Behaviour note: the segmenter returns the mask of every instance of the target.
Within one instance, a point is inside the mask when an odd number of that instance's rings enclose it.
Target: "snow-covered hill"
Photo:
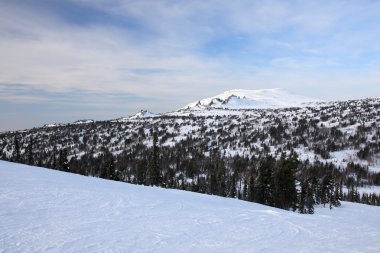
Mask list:
[[[315,99],[289,93],[281,89],[275,88],[277,89],[250,90],[236,89],[227,91],[213,97],[207,98],[191,103],[180,109],[180,110],[184,110],[188,109],[192,110],[211,109],[209,108],[220,109],[271,109],[280,108],[297,107],[309,105],[314,105],[320,101]]]
[[[88,177],[0,161],[0,252],[7,252],[380,252],[380,216],[379,207],[343,202],[342,207],[331,209],[319,207],[314,215],[303,215],[248,202],[182,191],[140,186]]]
[[[119,118],[115,120],[111,120],[111,122],[127,122],[133,120],[137,120],[147,118],[159,117],[161,115],[158,115],[146,110],[141,110],[141,111],[133,115],[132,116]]]
[[[141,110],[141,111],[130,117],[128,118],[131,119],[136,119],[150,117],[156,117],[157,115],[149,111],[145,110]]]

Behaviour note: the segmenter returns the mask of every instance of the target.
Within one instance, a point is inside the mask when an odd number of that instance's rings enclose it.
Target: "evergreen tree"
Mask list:
[[[308,214],[313,214],[314,212],[314,205],[315,203],[311,189],[312,188],[308,188],[307,190],[306,203],[306,210]]]
[[[115,160],[113,155],[110,151],[110,154],[107,160],[106,161],[106,165],[105,165],[107,169],[109,176],[107,177],[111,180],[119,181],[119,177],[117,172],[115,168]]]
[[[321,188],[321,202],[324,206],[328,203],[330,203],[330,208],[331,208],[334,202],[333,195],[333,184],[334,184],[331,171],[328,171],[324,177],[323,178]]]
[[[307,190],[307,186],[305,182],[301,181],[300,184],[300,190],[298,208],[299,213],[303,214],[307,212],[306,209],[306,200]]]
[[[30,136],[30,141],[27,149],[28,151],[28,164],[30,165],[34,165],[33,147],[33,138],[34,137]]]
[[[145,158],[146,159],[139,160],[136,165],[136,172],[137,184],[145,184],[146,170],[148,166],[147,163],[147,159]]]
[[[244,178],[243,185],[243,194],[242,199],[247,200],[248,200],[248,181],[245,179]]]
[[[341,205],[340,201],[341,193],[341,187],[339,183],[335,183],[334,186],[333,200],[333,203],[330,203],[334,206],[337,207]]]
[[[237,195],[236,186],[237,176],[235,172],[234,172],[231,177],[229,189],[229,192],[228,197],[235,198]]]
[[[253,173],[252,172],[249,178],[249,182],[247,192],[247,200],[250,201],[254,201],[255,197],[255,177]]]
[[[158,186],[162,184],[162,179],[159,161],[159,155],[158,138],[157,131],[153,131],[153,142],[152,153],[150,163],[149,173],[147,179],[148,184],[152,186],[154,186],[152,185]]]
[[[53,152],[51,160],[51,168],[56,170],[57,168],[57,159],[56,161],[57,148],[54,146]]]
[[[59,153],[58,164],[58,169],[62,171],[69,171],[69,165],[67,157],[67,150],[65,149],[60,149]]]
[[[209,168],[208,173],[208,185],[209,185],[208,189],[208,193],[213,195],[217,195],[218,191],[218,183],[217,178],[215,165],[211,164],[210,164],[208,168]]]
[[[312,175],[311,178],[311,189],[312,193],[314,196],[314,204],[320,204],[321,202],[320,193],[319,195],[320,190],[319,183],[317,177],[314,175]]]
[[[21,162],[20,147],[19,141],[16,135],[14,137],[14,148],[12,157],[12,161],[17,162]]]
[[[306,182],[306,190],[305,203],[305,207],[306,213],[311,214],[315,213],[314,212],[315,199],[315,195],[314,184],[313,185],[314,178],[308,178]]]
[[[217,195],[225,197],[226,195],[227,197],[226,182],[226,170],[224,162],[218,157],[216,162],[217,168],[216,166],[217,180]]]
[[[339,193],[338,198],[339,200],[343,200],[343,184],[342,179],[339,184]]]
[[[258,173],[255,188],[255,199],[254,197],[255,202],[262,204],[269,205],[273,205],[273,175],[274,159],[270,156],[268,156],[262,159],[261,160],[258,169]]]
[[[6,161],[8,160],[8,158],[5,152],[3,150],[2,155],[0,159]]]
[[[103,154],[101,157],[102,163],[99,176],[101,178],[113,180],[119,180],[115,167],[115,160],[113,155],[108,149],[108,148],[103,147]]]
[[[274,203],[276,207],[288,210],[291,208],[295,211],[297,204],[297,192],[296,187],[295,172],[298,166],[298,158],[294,155],[287,159],[283,153],[279,163],[277,170],[275,174],[275,203]]]

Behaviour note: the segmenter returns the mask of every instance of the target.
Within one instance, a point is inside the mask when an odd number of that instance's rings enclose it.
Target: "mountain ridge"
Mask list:
[[[232,114],[236,111],[243,110],[267,110],[302,107],[312,107],[327,106],[335,103],[333,102],[344,102],[364,100],[366,99],[346,100],[341,100],[327,101],[313,98],[288,92],[281,88],[271,88],[269,89],[258,89],[254,90],[242,89],[233,89],[225,91],[217,95],[211,97],[205,98],[189,103],[185,106],[173,111],[159,113],[155,113],[145,109],[142,109],[133,115],[117,118],[118,119],[100,120],[102,121],[123,122],[131,120],[137,120],[145,118],[152,118],[166,116],[188,116],[192,114],[197,116],[222,115]],[[78,120],[78,121],[67,123],[47,123],[42,126],[44,127],[54,127],[75,124],[83,124],[94,123],[94,120]]]
[[[178,110],[181,110],[224,109],[270,109],[285,108],[305,106],[323,102],[324,101],[300,95],[292,94],[280,88],[274,88],[272,89],[249,90],[243,89],[235,89],[229,90],[212,97],[206,98],[190,103]]]
[[[356,101],[338,102],[330,102],[316,107],[310,106],[293,108],[241,110],[211,109],[168,113],[152,117],[126,118],[117,120],[99,121],[88,124],[69,124],[46,128],[37,128],[16,132],[0,133],[0,159],[23,162],[85,175],[107,178],[117,178],[122,181],[140,184],[150,184],[150,167],[154,146],[159,147],[162,178],[166,186],[222,196],[234,196],[246,200],[253,200],[244,186],[252,179],[252,175],[261,175],[257,170],[265,157],[277,160],[272,167],[277,169],[282,159],[287,159],[291,156],[296,156],[299,163],[297,178],[299,182],[304,181],[309,173],[314,173],[319,183],[323,181],[323,175],[330,170],[334,176],[337,184],[343,183],[346,190],[341,196],[343,200],[357,201],[378,205],[380,197],[367,187],[380,186],[380,133],[378,126],[380,119],[380,99],[365,99]],[[106,167],[113,162],[112,170]],[[219,163],[216,173],[214,163]]]

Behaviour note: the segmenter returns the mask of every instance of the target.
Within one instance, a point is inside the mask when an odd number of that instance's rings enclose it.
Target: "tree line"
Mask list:
[[[14,140],[14,152],[8,160],[34,165],[90,176],[136,184],[184,190],[207,194],[240,199],[289,210],[310,214],[314,213],[314,205],[322,205],[331,208],[339,206],[341,200],[345,200],[375,205],[380,205],[380,196],[376,194],[364,194],[360,195],[357,191],[358,183],[352,178],[347,177],[345,173],[331,164],[301,162],[296,153],[282,154],[278,159],[264,152],[255,157],[243,156],[226,157],[221,155],[218,149],[210,150],[208,155],[188,141],[180,142],[171,147],[160,146],[157,133],[155,130],[152,134],[152,146],[149,147],[141,143],[125,150],[115,156],[107,147],[103,147],[100,152],[90,151],[79,157],[71,156],[69,160],[67,149],[54,148],[48,159],[36,161],[35,156],[36,152],[33,147],[33,141],[31,137],[25,153],[20,153],[20,145],[16,136]],[[342,186],[346,186],[348,190],[344,191]],[[351,165],[352,169],[359,169]]]

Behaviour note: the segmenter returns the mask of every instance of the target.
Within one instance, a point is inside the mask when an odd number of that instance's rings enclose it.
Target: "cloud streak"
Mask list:
[[[137,97],[146,99],[143,104],[145,108],[158,112],[173,110],[191,101],[234,88],[253,89],[279,87],[312,96],[317,94],[320,98],[331,97],[331,99],[356,98],[360,96],[380,95],[378,66],[380,66],[380,32],[377,26],[380,19],[380,3],[376,1],[335,0],[326,2],[316,1],[282,1],[276,0],[254,1],[189,1],[145,0],[133,1],[121,0],[107,1],[103,0],[35,1],[0,1],[0,83],[7,84],[9,95],[0,95],[0,100],[15,103],[52,103],[51,96],[57,101],[70,102],[68,97],[78,91],[84,98],[90,94],[103,94],[107,97],[113,94],[132,94]],[[136,107],[135,111],[142,109],[139,104],[125,98],[115,99],[114,106],[122,100],[125,107]],[[35,90],[36,94],[26,94],[11,88],[11,84],[22,84],[25,90]],[[96,99],[87,101],[86,105],[97,107]],[[361,85],[363,92],[357,93],[353,83]],[[79,103],[74,103],[79,111],[84,106]],[[332,95],[330,87],[337,87]],[[321,92],[315,93],[316,84]],[[166,103],[155,103],[156,99]],[[113,98],[106,102],[112,104]]]

